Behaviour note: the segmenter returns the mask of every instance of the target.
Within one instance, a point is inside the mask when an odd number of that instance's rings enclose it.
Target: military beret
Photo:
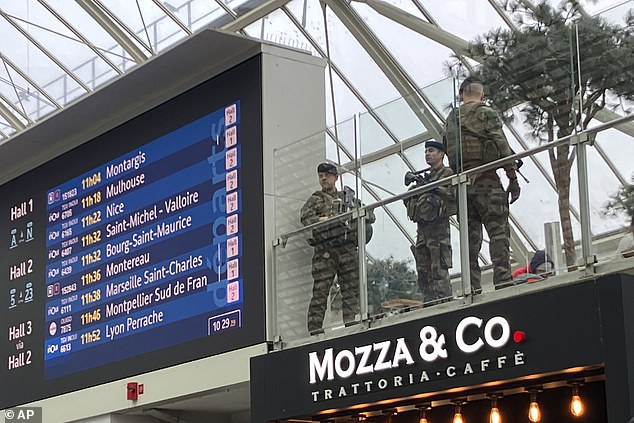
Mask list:
[[[430,147],[435,148],[444,152],[446,152],[446,149],[444,144],[440,142],[436,141],[427,141],[425,144],[425,148],[429,148]]]
[[[317,172],[320,173],[328,173],[334,175],[338,175],[338,172],[336,166],[330,163],[324,162],[325,163],[320,163],[317,167]]]
[[[470,85],[475,83],[479,84],[483,84],[482,80],[477,77],[473,76],[469,76],[462,82],[459,88],[459,94],[462,94],[465,88]]]

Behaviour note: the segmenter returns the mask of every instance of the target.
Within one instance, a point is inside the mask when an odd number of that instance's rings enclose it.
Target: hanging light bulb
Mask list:
[[[489,423],[502,423],[502,418],[499,410],[497,406],[497,396],[492,396],[491,399],[491,407],[489,419]]]
[[[422,403],[424,404],[417,405],[416,408],[418,408],[419,412],[419,423],[429,423],[429,422],[426,416],[426,411],[431,409],[431,403]]]
[[[534,423],[536,422],[540,422],[541,418],[541,412],[538,404],[536,398],[536,392],[532,391],[530,395],[531,402],[530,403],[528,415],[530,421]]]
[[[464,423],[464,421],[461,412],[461,405],[460,403],[456,403],[455,410],[454,418],[453,419],[453,423]]]
[[[579,383],[573,384],[573,389],[571,401],[570,405],[571,413],[576,417],[581,416],[584,412],[584,405],[579,395]]]
[[[490,423],[500,423],[502,422],[502,418],[498,408],[496,407],[495,407],[491,409],[490,416]]]

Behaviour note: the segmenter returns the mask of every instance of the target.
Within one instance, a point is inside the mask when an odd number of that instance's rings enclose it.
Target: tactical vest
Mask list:
[[[411,198],[405,202],[408,218],[414,222],[421,223],[431,223],[443,218],[446,218],[457,213],[457,205],[455,201],[443,201],[439,195],[431,193],[424,193],[419,196]]]
[[[312,238],[307,240],[309,245],[314,246],[336,247],[346,245],[358,243],[358,225],[357,220],[345,220],[347,221],[338,220],[333,222],[320,225],[312,230]],[[312,194],[321,198],[325,207],[322,211],[333,217],[345,211],[336,209],[334,199],[340,199],[341,192],[337,192],[334,196],[322,191],[317,191]],[[365,229],[366,237],[366,244],[370,241],[373,235],[373,229],[371,223],[366,221]]]
[[[449,114],[446,121],[445,143],[450,166],[456,174],[460,170],[465,170],[503,158],[495,141],[487,136],[486,129],[492,124],[483,120],[478,116],[477,112],[480,107],[489,107],[481,102],[471,102],[461,105],[459,109],[453,108]],[[458,169],[458,163],[464,165],[465,169]]]
[[[419,223],[431,223],[443,218],[446,218],[457,213],[457,205],[455,201],[455,193],[448,198],[441,197],[437,190],[432,190],[423,193],[417,196],[408,198],[404,200],[407,211],[407,215],[410,220]],[[436,176],[431,181],[431,173],[427,173],[410,190],[443,178]],[[446,172],[444,168],[442,172]]]
[[[424,193],[407,203],[407,214],[409,219],[418,223],[431,223],[436,221],[444,215],[446,215],[441,198],[437,195],[430,193]]]

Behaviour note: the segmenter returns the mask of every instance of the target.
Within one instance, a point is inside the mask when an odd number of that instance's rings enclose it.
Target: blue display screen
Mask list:
[[[67,125],[67,137],[41,129],[41,143],[49,143],[52,150],[64,152],[0,185],[0,232],[6,239],[0,250],[0,333],[0,358],[0,409],[19,405],[232,351],[265,342],[264,213],[261,67],[260,56],[255,56],[137,115],[103,107],[98,112],[52,116],[53,126]],[[0,151],[12,153],[11,143],[5,143]],[[27,161],[29,157],[17,154],[14,160]],[[155,92],[144,92],[150,104]]]
[[[241,211],[240,101],[236,101],[89,171],[47,190],[45,338],[45,378],[52,378],[190,340],[236,329],[242,325],[243,307],[243,280],[241,276]]]

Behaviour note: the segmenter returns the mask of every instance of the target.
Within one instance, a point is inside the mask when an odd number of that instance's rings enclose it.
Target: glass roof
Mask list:
[[[444,97],[452,83],[448,78],[448,63],[455,59],[458,47],[495,28],[513,28],[519,18],[506,11],[502,0],[362,0],[168,0],[0,0],[0,132],[0,143],[11,142],[14,136],[53,112],[80,99],[110,80],[140,64],[187,36],[209,26],[237,32],[269,42],[305,50],[328,59],[329,66],[325,71],[327,126],[342,125],[359,112],[364,127],[374,130],[371,148],[361,154],[380,151],[423,131],[434,136],[434,127],[423,128],[419,120],[395,119],[389,107],[407,107],[406,103],[398,99],[418,90],[434,116],[442,119],[449,100]],[[618,184],[628,181],[632,173],[631,159],[634,155],[633,132],[611,129],[599,135],[597,142],[600,149],[590,154],[591,178],[598,184],[591,194],[593,215],[600,215],[600,207]],[[542,223],[547,219],[557,219],[556,197],[547,152],[527,160],[525,171],[533,186],[540,187],[534,198],[543,217],[536,221],[533,211],[524,208],[513,211],[517,229],[531,246],[543,244]],[[364,178],[377,185],[385,172],[404,172],[410,166],[423,167],[421,140],[410,144],[401,151],[377,158],[363,168]],[[633,0],[581,0],[586,14],[600,14],[612,22],[623,24],[625,15],[634,7]],[[536,145],[526,136],[531,132],[518,120],[506,131],[512,146],[519,150]],[[331,139],[326,145],[332,159],[344,163],[350,160]],[[613,223],[598,218],[593,221],[593,231],[615,230],[624,222]],[[388,195],[385,191],[375,190],[375,196],[363,200],[370,203]],[[389,219],[404,219],[403,210],[394,210]],[[350,152],[350,141],[341,136],[341,144]],[[578,207],[573,185],[571,206]],[[473,66],[476,62],[464,57],[465,67]],[[403,189],[388,184],[387,191]],[[560,0],[548,0],[549,4],[558,5]],[[403,233],[403,237],[411,239],[412,235]]]

